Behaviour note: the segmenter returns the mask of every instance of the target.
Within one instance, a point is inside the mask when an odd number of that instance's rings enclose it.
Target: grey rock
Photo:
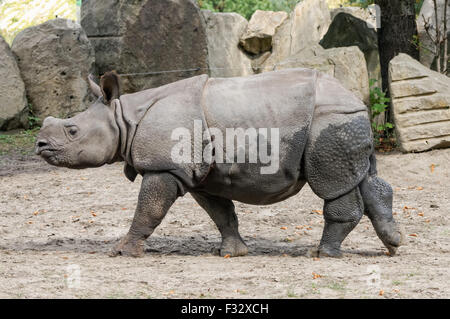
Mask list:
[[[365,21],[365,22],[369,28],[372,28],[376,33],[376,11],[374,7],[372,6],[367,7],[369,8],[353,7],[342,7],[330,10],[331,20],[333,20],[340,13],[344,13],[349,14],[361,20]]]
[[[356,46],[350,47],[334,48],[325,50],[319,44],[305,49],[275,65],[274,70],[302,67],[316,69],[332,76],[339,80],[345,88],[349,90],[368,105],[369,102],[369,89],[368,74],[363,53]]]
[[[115,70],[120,74],[129,74],[123,77],[123,92],[132,92],[154,87],[195,75],[208,72],[207,39],[204,20],[200,10],[192,0],[148,0],[142,1],[108,0],[101,1],[87,0],[82,3],[81,18],[81,24],[85,30],[95,50],[97,71],[100,75],[111,70]],[[188,70],[183,71],[143,74],[135,73],[147,73],[174,70]]]
[[[205,19],[208,48],[209,75],[215,77],[222,77],[245,76],[253,73],[251,66],[251,59],[239,48],[239,39],[246,29],[248,23],[246,19],[237,13],[216,13],[206,10],[201,10]]]
[[[405,54],[400,54],[391,60],[389,67],[389,84],[392,101],[392,108],[398,140],[401,148],[404,152],[415,152],[450,146],[450,78],[429,69],[411,57]]]
[[[26,128],[28,125],[28,118],[27,101],[25,91],[25,87],[15,58],[9,46],[4,39],[0,35],[0,74],[2,75],[0,78],[0,130],[7,130],[19,128]]]
[[[62,19],[54,19],[39,25],[28,28],[19,33],[13,41],[12,50],[17,57],[19,68],[25,84],[28,100],[35,115],[42,119],[47,116],[68,117],[86,109],[94,98],[89,93],[87,77],[94,69],[94,51],[85,33],[80,25],[70,20]]]
[[[252,54],[260,54],[271,50],[272,46],[272,38],[275,34],[279,26],[288,18],[288,14],[286,12],[282,11],[277,12],[257,10],[252,16],[245,32],[240,39],[240,43],[244,50]]]
[[[379,87],[381,87],[381,72],[378,48],[378,41],[377,34],[374,28],[368,27],[366,22],[350,14],[343,12],[341,12],[335,16],[326,34],[320,42],[320,45],[326,49],[340,47],[357,46],[364,54],[366,62],[369,79],[376,79]]]
[[[331,21],[330,14],[326,0],[304,0],[297,4],[295,8],[288,18],[277,28],[277,31],[272,38],[272,54],[265,60],[264,64],[260,66],[263,70],[272,70],[274,65],[310,46],[318,44],[327,31]]]

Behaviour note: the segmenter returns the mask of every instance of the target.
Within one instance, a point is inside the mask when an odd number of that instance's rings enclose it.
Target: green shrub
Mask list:
[[[42,124],[42,120],[34,114],[34,113],[31,102],[28,105],[28,122],[29,130],[31,130],[39,128]]]
[[[370,100],[371,122],[374,137],[375,147],[380,148],[378,147],[388,148],[390,149],[394,147],[395,141],[393,137],[393,132],[394,124],[386,121],[384,124],[377,124],[377,117],[381,114],[388,111],[389,104],[390,98],[386,97],[386,93],[379,87],[374,84],[378,81],[374,79],[370,79],[369,83],[370,87]]]
[[[198,4],[201,9],[205,9],[217,12],[235,12],[240,14],[246,18],[246,19],[250,19],[252,15],[256,10],[273,11],[285,11],[290,12],[295,6],[299,1],[297,0],[197,0]]]

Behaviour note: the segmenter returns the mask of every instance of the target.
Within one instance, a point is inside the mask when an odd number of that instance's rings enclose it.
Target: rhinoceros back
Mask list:
[[[373,151],[373,143],[371,127],[366,105],[346,89],[333,77],[323,74],[318,75],[316,87],[316,98],[314,114],[308,140],[305,151],[305,164],[307,181],[314,192],[323,199],[334,199],[346,193],[358,185],[366,175],[370,167],[369,158]]]

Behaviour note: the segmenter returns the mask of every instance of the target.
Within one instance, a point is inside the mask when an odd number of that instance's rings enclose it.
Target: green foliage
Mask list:
[[[275,11],[285,11],[290,12],[295,6],[299,1],[297,0],[197,0],[198,4],[201,9],[205,9],[217,12],[235,12],[240,14],[246,18],[246,19],[250,19],[252,15],[256,10]]]
[[[28,121],[29,129],[33,129],[40,128],[42,122],[40,118],[36,116],[35,115],[33,111],[32,104],[28,104],[28,112],[29,110]]]
[[[349,4],[353,6],[357,6],[359,7],[366,8],[370,5],[374,4],[376,2],[373,0],[349,0]]]
[[[4,37],[6,41],[10,44],[18,33],[24,29],[44,22],[57,17],[75,20],[76,18],[76,0],[2,0],[0,3],[0,35]]]
[[[372,117],[372,127],[373,131],[380,134],[385,133],[390,129],[394,127],[392,123],[387,122],[384,124],[378,124],[375,120],[376,117],[386,111],[387,111],[389,105],[390,99],[386,97],[386,94],[378,86],[374,86],[377,81],[378,80],[372,79],[368,82],[370,82],[370,106]]]
[[[28,121],[30,129],[31,129],[35,128],[40,127],[41,120],[40,119],[40,118],[30,115],[28,117]]]
[[[416,16],[420,15],[419,14],[424,1],[425,0],[415,0],[415,8]]]
[[[396,142],[393,129],[394,125],[387,121],[383,124],[378,124],[378,118],[380,114],[385,113],[385,119],[387,114],[390,99],[386,97],[386,94],[374,83],[378,82],[374,79],[370,79],[370,109],[372,118],[371,123],[373,133],[374,141],[374,147],[380,151],[388,152],[396,147]]]
[[[364,8],[366,8],[370,5],[375,4],[376,1],[374,0],[348,0],[348,4],[352,6],[356,6]],[[415,4],[415,7],[416,15],[418,15],[423,4],[424,0],[414,0]]]

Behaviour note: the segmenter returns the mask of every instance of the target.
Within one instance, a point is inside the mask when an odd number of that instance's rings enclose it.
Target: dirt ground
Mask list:
[[[75,170],[51,167],[35,156],[7,155],[0,156],[0,298],[450,298],[450,166],[450,148],[417,154],[378,154],[379,175],[389,181],[394,189],[394,210],[396,218],[405,230],[406,243],[395,257],[389,257],[366,216],[344,242],[344,257],[340,259],[310,258],[307,252],[319,242],[323,226],[321,213],[322,202],[307,186],[297,195],[283,202],[268,206],[254,206],[236,203],[241,233],[249,246],[250,253],[247,257],[225,258],[211,255],[211,249],[220,243],[219,233],[205,212],[187,195],[176,202],[161,225],[147,242],[147,252],[144,258],[107,257],[107,252],[127,231],[132,219],[140,184],[140,178],[134,183],[128,182],[122,172],[122,165],[116,164],[95,169]]]

